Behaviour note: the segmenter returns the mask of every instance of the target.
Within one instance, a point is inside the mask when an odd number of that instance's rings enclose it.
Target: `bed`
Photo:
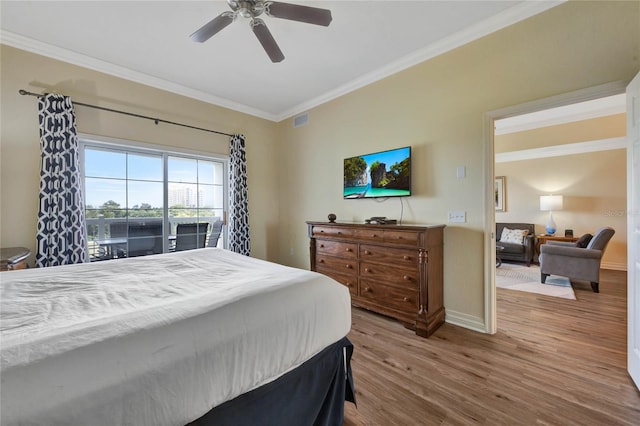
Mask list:
[[[121,425],[254,424],[341,425],[345,399],[355,402],[349,362],[352,348],[346,337],[351,325],[350,297],[347,288],[323,275],[246,257],[216,247],[105,262],[8,272],[0,275],[1,381],[0,423],[4,426],[22,424]]]

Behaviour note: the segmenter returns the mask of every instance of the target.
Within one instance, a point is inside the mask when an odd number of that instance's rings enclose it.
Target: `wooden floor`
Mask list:
[[[603,270],[599,294],[593,293],[587,283],[574,284],[577,301],[502,289],[498,289],[498,334],[489,335],[448,324],[444,325],[428,339],[419,338],[396,321],[353,307],[353,327],[348,337],[355,347],[352,363],[358,406],[346,404],[344,425],[640,425],[640,395],[626,371],[626,272]]]

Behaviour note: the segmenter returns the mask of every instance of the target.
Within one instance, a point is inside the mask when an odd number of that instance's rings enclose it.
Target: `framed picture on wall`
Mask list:
[[[494,197],[495,203],[495,210],[498,212],[502,212],[506,211],[505,196],[505,176],[496,176],[495,179]]]

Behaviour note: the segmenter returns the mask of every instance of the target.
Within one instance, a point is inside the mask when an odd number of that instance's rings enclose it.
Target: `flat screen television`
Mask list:
[[[344,159],[344,179],[343,198],[348,199],[407,196],[411,196],[411,146],[353,157]]]

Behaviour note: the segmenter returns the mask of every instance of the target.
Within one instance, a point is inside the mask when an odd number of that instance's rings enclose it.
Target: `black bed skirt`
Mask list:
[[[276,426],[342,426],[344,417],[344,401],[356,402],[350,362],[354,347],[346,337],[326,348],[303,364],[272,382],[239,396],[216,407],[200,418],[192,422],[188,426],[232,425],[237,426],[247,425]]]

